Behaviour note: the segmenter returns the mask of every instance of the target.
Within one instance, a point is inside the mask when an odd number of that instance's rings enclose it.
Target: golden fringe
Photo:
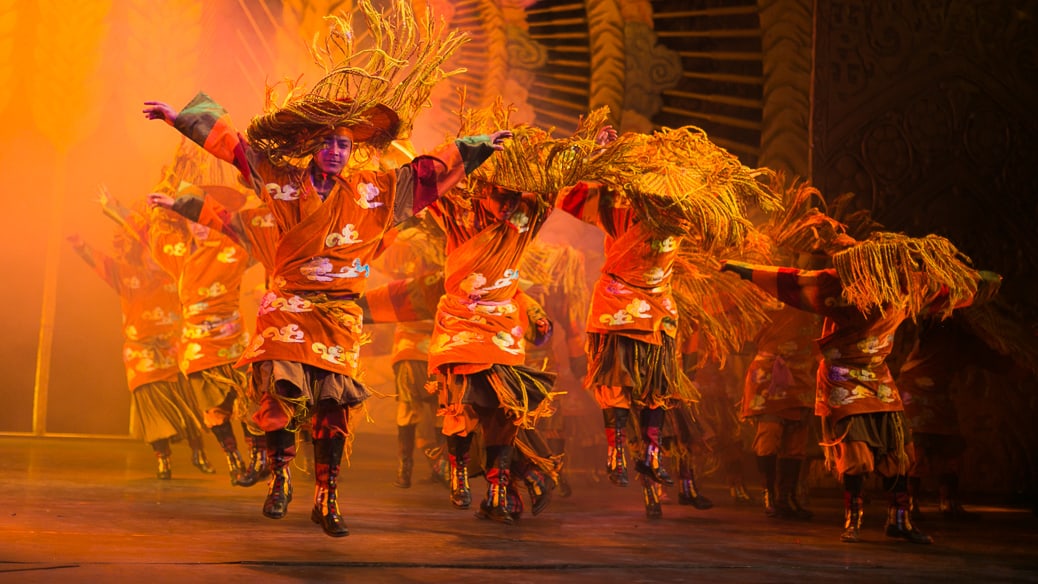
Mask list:
[[[520,435],[514,442],[515,448],[521,452],[530,463],[537,467],[557,483],[559,474],[563,466],[564,453],[555,454],[548,456],[541,456],[538,448],[527,441],[529,439],[536,439],[543,442],[535,430],[524,437],[520,430]],[[546,445],[542,445],[543,450],[547,451],[549,450]]]
[[[556,413],[552,402],[559,393],[551,391],[551,386],[545,386],[532,377],[525,375],[520,370],[512,369],[521,378],[527,378],[519,383],[525,388],[535,387],[539,391],[543,392],[545,397],[534,410],[530,410],[527,393],[530,389],[524,389],[521,399],[514,395],[508,386],[506,381],[496,374],[487,375],[488,382],[498,398],[502,409],[511,417],[516,420],[516,425],[526,428],[534,428],[541,418],[548,417]]]
[[[827,204],[819,190],[805,181],[786,181],[781,172],[773,176],[771,187],[773,191],[781,194],[784,209],[770,215],[758,228],[774,246],[767,255],[770,263],[782,263],[790,261],[793,255],[825,252],[836,238],[847,230],[845,226],[827,214]]]
[[[949,295],[947,306],[941,311],[942,318],[950,315],[954,307],[976,295],[980,274],[967,264],[971,261],[945,238],[932,234],[918,238],[887,232],[876,232],[868,239],[834,254],[832,260],[844,286],[844,298],[864,312],[877,307],[881,310],[886,306],[905,307],[913,318],[924,308],[934,293],[943,288],[947,288]]]
[[[625,194],[640,220],[660,235],[690,236],[708,250],[734,248],[743,244],[752,225],[742,214],[750,203],[765,209],[773,209],[779,206],[778,199],[759,178],[769,175],[769,171],[751,169],[741,164],[737,158],[712,142],[701,129],[689,125],[675,129],[665,128],[649,134],[628,133],[615,140],[632,160],[625,165],[614,165],[614,172],[603,181]]]
[[[444,71],[441,67],[468,38],[458,31],[446,32],[442,20],[437,25],[429,6],[423,19],[416,19],[409,0],[393,0],[389,11],[382,13],[373,7],[370,0],[360,0],[358,7],[367,29],[363,38],[355,32],[351,16],[326,16],[333,29],[320,43],[316,35],[311,46],[311,56],[325,71],[325,76],[316,82],[309,92],[301,94],[299,79],[276,84],[267,88],[265,115],[254,118],[248,129],[248,136],[253,147],[265,153],[276,164],[297,164],[317,149],[328,131],[338,126],[351,126],[367,121],[368,112],[377,105],[388,107],[396,113],[401,123],[393,135],[379,135],[374,146],[387,146],[393,139],[409,137],[416,117],[421,109],[427,106],[430,93],[437,83],[464,70]],[[282,100],[276,96],[275,89],[284,83],[288,92]],[[361,48],[357,43],[362,38],[371,44]]]
[[[581,181],[606,181],[618,167],[630,165],[630,149],[627,144],[616,141],[604,147],[595,142],[599,131],[607,125],[608,108],[598,108],[582,118],[576,132],[568,138],[553,138],[554,127],[546,130],[527,125],[512,126],[509,115],[516,110],[504,104],[499,97],[492,106],[481,108],[461,108],[459,135],[478,135],[505,128],[513,131],[513,137],[503,151],[497,153],[473,172],[459,188],[470,196],[478,196],[484,185],[494,185],[510,190],[537,194],[550,206],[559,191]]]
[[[767,310],[771,304],[770,297],[759,288],[734,278],[725,277],[719,270],[720,264],[717,259],[705,253],[694,251],[685,246],[679,253],[674,263],[674,273],[672,281],[673,293],[679,314],[678,323],[680,337],[689,338],[697,333],[700,337],[698,349],[701,361],[714,361],[722,368],[729,354],[740,351],[745,343],[751,340],[771,320]]]

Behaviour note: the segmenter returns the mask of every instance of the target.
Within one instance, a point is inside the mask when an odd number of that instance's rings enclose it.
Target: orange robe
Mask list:
[[[516,300],[519,290],[519,266],[522,255],[546,220],[550,209],[533,195],[524,195],[508,219],[500,222],[472,200],[471,207],[447,196],[428,209],[447,236],[447,258],[445,266],[445,293],[439,301],[429,358],[430,373],[450,367],[457,374],[467,374],[485,370],[496,364],[511,366],[523,365],[525,358],[526,313]]]
[[[821,319],[818,315],[792,307],[786,306],[771,313],[771,321],[756,337],[757,352],[746,371],[741,414],[743,418],[764,415],[773,415],[790,419],[801,419],[803,409],[813,409],[819,357],[816,339],[821,330]]]
[[[157,266],[140,265],[119,261],[91,248],[86,248],[81,252],[87,262],[102,279],[118,293],[122,317],[123,359],[128,385],[131,392],[144,385],[156,382],[176,383],[180,380],[177,362],[177,343],[180,332],[180,306],[175,282]]]
[[[392,226],[412,215],[462,178],[469,167],[476,166],[493,151],[486,145],[475,147],[461,139],[443,147],[432,156],[420,156],[407,165],[389,172],[365,171],[335,176],[335,185],[323,201],[314,188],[307,170],[292,166],[276,166],[259,153],[230,125],[226,110],[201,93],[177,116],[175,127],[217,157],[237,166],[245,183],[259,195],[271,213],[279,234],[270,274],[270,289],[262,299],[258,314],[256,334],[238,364],[268,361],[296,362],[350,377],[356,376],[362,335],[361,311],[355,301],[365,291],[370,270],[369,263],[379,249],[383,234]]]
[[[180,369],[185,375],[237,362],[249,340],[239,308],[243,275],[250,264],[249,256],[242,247],[218,231],[209,230],[205,240],[198,240],[190,233],[184,219],[160,208],[154,208],[146,232],[138,231],[146,241],[157,264],[177,282],[182,318],[180,349]]]
[[[600,276],[593,289],[586,330],[591,333],[615,333],[649,343],[660,344],[662,334],[674,338],[678,314],[671,290],[672,267],[682,240],[674,237],[658,238],[637,221],[634,211],[599,185],[581,183],[560,193],[558,206],[572,215],[605,231],[605,262]]]

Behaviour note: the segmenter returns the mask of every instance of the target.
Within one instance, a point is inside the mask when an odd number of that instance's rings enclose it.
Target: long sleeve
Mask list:
[[[174,126],[178,131],[216,157],[235,166],[246,179],[254,178],[253,167],[250,161],[251,149],[246,140],[234,127],[226,110],[205,93],[200,92],[183,108],[177,116]]]
[[[783,267],[761,265],[732,261],[726,261],[723,270],[733,272],[756,285],[765,292],[782,302],[795,308],[824,315],[833,307],[831,299],[839,296],[842,290],[838,276],[833,269],[817,270],[805,270]]]

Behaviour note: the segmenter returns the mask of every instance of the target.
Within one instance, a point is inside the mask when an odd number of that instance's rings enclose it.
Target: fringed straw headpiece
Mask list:
[[[254,118],[248,129],[248,137],[254,148],[264,152],[274,163],[297,163],[318,150],[326,136],[337,127],[350,127],[356,142],[368,142],[380,148],[399,137],[408,138],[419,110],[427,106],[429,95],[437,82],[462,70],[447,72],[440,67],[467,40],[463,34],[453,31],[446,33],[442,22],[434,26],[431,7],[420,22],[415,16],[409,0],[393,0],[390,10],[384,13],[375,10],[370,0],[360,0],[358,10],[366,24],[366,31],[355,32],[351,17],[328,16],[332,29],[321,44],[316,37],[310,51],[326,74],[307,92],[302,94],[297,81],[287,83],[287,95],[280,102],[274,93],[276,86],[267,88],[267,114]]]
[[[617,139],[635,156],[632,164],[618,168],[609,181],[624,192],[638,216],[653,231],[661,235],[690,236],[697,238],[702,246],[713,250],[742,245],[751,225],[742,212],[750,201],[766,209],[776,208],[780,203],[757,178],[766,172],[755,170],[741,164],[737,158],[709,140],[702,130],[691,126],[674,129],[665,128],[649,134],[627,133]]]
[[[476,135],[507,128],[514,133],[503,151],[497,153],[472,173],[466,186],[461,187],[472,194],[478,193],[484,185],[492,185],[508,190],[536,194],[550,204],[559,191],[580,181],[602,181],[613,174],[614,168],[627,163],[624,147],[615,143],[603,147],[596,142],[596,137],[607,124],[608,108],[599,108],[581,119],[576,132],[570,137],[554,138],[551,131],[523,124],[512,126],[509,119],[514,108],[506,106],[500,98],[489,107],[469,109],[462,108],[459,135]]]

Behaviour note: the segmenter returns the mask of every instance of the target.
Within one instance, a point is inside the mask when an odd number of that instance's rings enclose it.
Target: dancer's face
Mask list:
[[[497,220],[504,220],[510,216],[517,206],[520,199],[520,193],[498,188],[494,188],[485,198],[481,199],[484,209],[494,216]]]
[[[338,132],[331,135],[326,138],[321,149],[315,154],[314,159],[317,166],[323,173],[337,175],[343,170],[351,155],[353,147],[353,142],[351,138],[343,133]]]

